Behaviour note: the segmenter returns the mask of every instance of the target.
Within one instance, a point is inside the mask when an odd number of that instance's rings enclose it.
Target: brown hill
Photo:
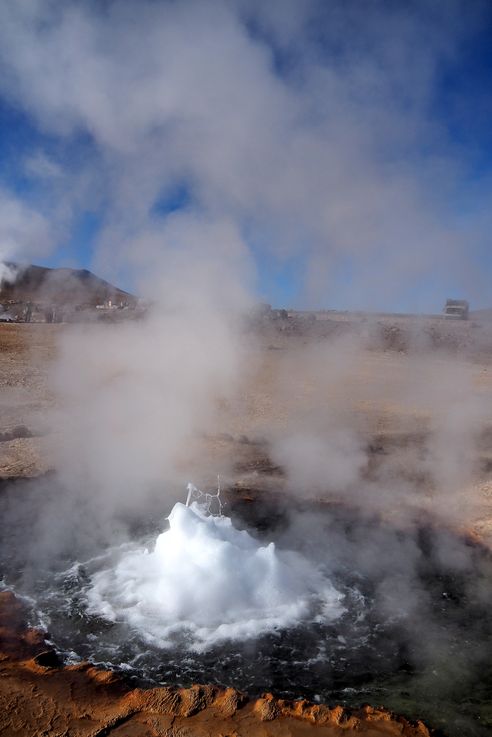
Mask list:
[[[93,306],[110,302],[114,304],[135,306],[137,300],[135,296],[120,289],[95,275],[86,269],[78,270],[67,268],[50,268],[33,265],[26,266],[11,263],[7,264],[10,273],[15,274],[14,280],[4,281],[0,284],[0,302],[5,303],[12,301],[19,302],[27,302],[75,306]]]

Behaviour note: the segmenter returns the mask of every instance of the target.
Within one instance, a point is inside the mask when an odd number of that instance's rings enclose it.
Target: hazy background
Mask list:
[[[165,269],[167,256],[192,228],[199,228],[202,253],[214,248],[215,229],[229,232],[226,250],[242,247],[253,292],[277,305],[440,311],[446,296],[468,296],[474,304],[487,306],[491,269],[488,245],[490,222],[490,45],[487,33],[491,10],[487,1],[391,2],[381,0],[330,2],[290,0],[265,4],[253,0],[62,2],[55,0],[6,0],[0,11],[0,123],[3,159],[0,204],[0,239],[3,257],[92,267],[98,274],[145,295],[154,294],[147,277]]]

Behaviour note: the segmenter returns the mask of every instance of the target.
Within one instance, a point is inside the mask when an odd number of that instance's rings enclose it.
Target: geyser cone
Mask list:
[[[329,621],[342,613],[341,596],[319,569],[314,568],[298,553],[277,550],[273,543],[263,546],[245,531],[237,530],[228,517],[206,515],[195,502],[190,508],[178,502],[169,516],[170,529],[158,536],[153,551],[139,549],[124,553],[114,567],[95,574],[87,594],[91,613],[96,613],[113,621],[124,621],[136,628],[145,639],[163,647],[173,644],[173,634],[187,633],[190,647],[201,650],[220,640],[255,637],[262,633],[290,627],[302,621],[318,618]]]

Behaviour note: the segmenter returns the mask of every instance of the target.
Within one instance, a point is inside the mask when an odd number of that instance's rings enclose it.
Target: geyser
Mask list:
[[[106,536],[95,537],[87,523],[80,535],[80,515],[64,518],[71,523],[53,535],[53,523],[63,506],[65,488],[51,478],[40,496],[38,480],[8,487],[0,496],[0,582],[23,597],[31,612],[31,624],[46,628],[62,657],[72,663],[82,659],[116,671],[136,685],[211,683],[232,686],[255,696],[268,690],[289,699],[298,697],[355,706],[381,703],[412,718],[421,718],[453,737],[480,737],[490,733],[491,654],[492,650],[491,592],[492,560],[488,551],[443,527],[416,525],[399,526],[345,505],[297,504],[263,494],[255,505],[245,501],[236,493],[227,496],[233,522],[178,505],[171,516],[169,531],[162,533],[156,509],[166,516],[166,499],[158,499],[149,515],[132,520],[132,526],[113,531],[109,550]],[[249,616],[260,629],[256,636],[243,636]],[[244,525],[251,535],[239,531]],[[165,650],[158,643],[169,642]]]
[[[247,532],[236,529],[228,517],[209,515],[203,506],[194,501],[189,507],[177,502],[169,515],[169,529],[158,536],[152,551],[147,548],[123,549],[118,559],[108,568],[94,573],[87,591],[88,612],[113,622],[122,621],[134,628],[145,641],[161,647],[170,647],[182,638],[188,649],[203,650],[223,640],[256,638],[261,634],[291,627],[301,622],[330,622],[343,612],[342,597],[319,567],[314,567],[299,553],[277,549],[273,541],[263,546]]]

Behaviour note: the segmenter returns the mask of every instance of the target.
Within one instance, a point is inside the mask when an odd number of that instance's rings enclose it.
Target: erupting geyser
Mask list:
[[[87,592],[89,612],[113,621],[123,621],[135,628],[146,641],[160,647],[171,646],[183,638],[190,649],[202,650],[222,640],[256,637],[260,634],[294,626],[301,621],[331,621],[343,612],[342,597],[319,568],[314,568],[301,554],[277,549],[273,543],[262,545],[245,531],[236,530],[228,516],[211,516],[202,505],[194,501],[189,507],[177,502],[169,516],[169,529],[158,536],[153,550],[139,548],[123,552],[113,567],[94,574]]]

